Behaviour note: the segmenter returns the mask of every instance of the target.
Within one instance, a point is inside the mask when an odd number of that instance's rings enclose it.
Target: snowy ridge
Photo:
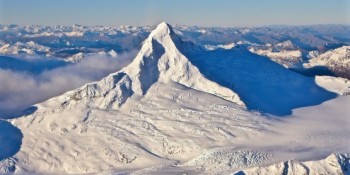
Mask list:
[[[113,49],[108,52],[103,51],[96,53],[88,53],[88,54],[81,52],[75,54],[71,56],[64,59],[65,61],[74,63],[82,61],[85,57],[92,56],[105,56],[112,57],[114,58],[118,56],[118,55],[117,51],[116,53]]]
[[[306,68],[323,67],[328,69],[336,75],[350,79],[350,68],[349,70],[350,64],[350,46],[345,46],[329,51],[328,51],[324,53],[309,60],[309,63],[305,63],[304,66]]]
[[[278,43],[275,45],[275,49],[282,50],[297,50],[298,48],[298,47],[294,45],[292,41],[288,40],[280,43]]]
[[[214,46],[216,45],[207,45],[203,46],[208,50],[211,51],[219,49],[226,49],[226,50],[234,48],[236,45],[235,43],[229,43],[231,44],[221,45],[223,44],[218,45]]]
[[[82,53],[84,52],[81,52],[77,53],[65,59],[66,61],[74,63],[82,61],[87,55],[87,54]]]
[[[290,40],[288,40],[274,45],[268,44],[264,46],[253,46],[248,50],[254,53],[262,56],[266,56],[268,57],[272,60],[282,65],[287,68],[293,67],[297,66],[298,63],[302,62],[302,53],[298,48],[298,47],[293,44]]]
[[[40,45],[34,42],[34,41],[30,41],[25,43],[19,42],[17,42],[13,44],[4,44],[4,45],[0,47],[0,54],[17,54],[24,53],[32,55],[35,54],[44,53],[48,53],[50,50],[50,48],[45,46]]]

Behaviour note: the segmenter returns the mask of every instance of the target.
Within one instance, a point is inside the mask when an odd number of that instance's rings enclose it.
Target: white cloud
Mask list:
[[[0,118],[4,118],[9,117],[12,113],[17,113],[34,104],[41,102],[70,90],[77,88],[89,82],[96,81],[106,76],[111,73],[119,70],[130,62],[134,58],[135,52],[129,52],[131,53],[122,54],[116,58],[101,56],[93,56],[85,58],[82,62],[52,69],[50,70],[44,71],[39,74],[34,74],[27,72],[0,69]]]

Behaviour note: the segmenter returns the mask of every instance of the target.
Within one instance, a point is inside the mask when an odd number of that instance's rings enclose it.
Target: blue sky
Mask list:
[[[129,25],[154,25],[162,21],[166,21],[171,24],[197,25],[204,26],[255,26],[281,24],[293,25],[316,24],[350,24],[350,0],[0,0],[0,24],[18,24],[22,25],[31,24],[54,25],[58,24],[65,25],[79,24],[86,25],[106,25],[110,26]]]

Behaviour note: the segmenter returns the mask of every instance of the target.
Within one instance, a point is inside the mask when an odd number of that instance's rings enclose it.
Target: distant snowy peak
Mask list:
[[[50,48],[45,46],[40,45],[34,42],[34,41],[30,41],[25,43],[21,42],[17,42],[13,44],[5,44],[0,47],[0,53],[3,54],[17,54],[24,53],[32,55],[35,54],[44,53],[48,53],[50,50]]]
[[[243,106],[244,104],[236,93],[229,89],[207,79],[201,74],[197,67],[194,66],[182,52],[196,51],[197,47],[190,43],[183,42],[174,32],[169,24],[161,23],[157,27],[144,42],[142,47],[132,63],[118,72],[110,75],[102,80],[98,82],[88,84],[77,90],[69,92],[61,97],[59,97],[59,104],[65,106],[71,106],[80,103],[84,103],[90,106],[105,109],[114,108],[118,108],[123,104],[133,95],[145,96],[152,85],[158,82],[169,83],[175,83],[200,91],[214,95]],[[57,99],[52,99],[50,103],[57,103]]]
[[[320,55],[316,56],[312,59],[310,60],[310,64],[320,65],[335,64],[340,62],[345,63],[345,64],[350,63],[350,46],[342,46],[342,47],[332,50],[326,52]]]
[[[302,62],[302,54],[301,50],[299,50],[297,46],[296,46],[289,40],[273,45],[271,44],[267,44],[264,46],[251,46],[249,49],[250,52],[263,56],[265,56],[287,68],[295,67],[300,63]]]
[[[313,68],[322,67],[329,70],[336,75],[350,79],[350,68],[349,70],[350,64],[350,46],[342,46],[342,47],[332,50],[328,51],[313,58],[309,60],[309,62],[304,64],[304,67],[309,68]]]
[[[235,43],[232,43],[223,45],[222,44],[218,45],[206,45],[204,46],[206,50],[213,51],[213,50],[222,49],[228,50],[233,48],[237,45]]]
[[[65,61],[74,63],[82,61],[86,56],[87,55],[82,52],[78,52],[80,53],[77,53],[65,59]]]
[[[319,56],[320,54],[321,53],[317,50],[313,50],[313,51],[308,52],[307,57],[309,59],[315,58]]]
[[[117,52],[116,53],[113,49],[108,52],[103,51],[95,53],[86,53],[80,52],[68,57],[64,59],[65,61],[74,63],[82,61],[85,58],[91,56],[103,56],[115,58],[118,57],[118,53]]]
[[[275,45],[275,49],[279,49],[279,50],[283,49],[284,50],[296,50],[299,48],[295,45],[294,45],[292,41],[288,40],[283,42],[282,42]]]
[[[117,57],[118,55],[118,53],[112,49],[112,51],[111,49],[108,53],[109,56],[113,57]]]

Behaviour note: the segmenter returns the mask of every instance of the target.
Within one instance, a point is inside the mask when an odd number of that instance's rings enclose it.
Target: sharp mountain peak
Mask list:
[[[85,103],[89,106],[105,109],[112,108],[118,108],[126,102],[128,98],[134,95],[146,95],[149,89],[158,82],[169,83],[176,83],[200,91],[215,95],[224,99],[238,104],[244,106],[244,104],[236,93],[229,89],[207,79],[199,70],[196,66],[194,66],[184,54],[184,50],[193,50],[194,46],[185,43],[174,32],[169,24],[163,22],[157,26],[155,30],[151,32],[148,38],[145,40],[141,49],[133,61],[127,66],[121,70],[106,77],[100,81],[88,84],[78,89],[67,93],[69,97],[60,103],[66,106],[72,106],[69,104]]]

